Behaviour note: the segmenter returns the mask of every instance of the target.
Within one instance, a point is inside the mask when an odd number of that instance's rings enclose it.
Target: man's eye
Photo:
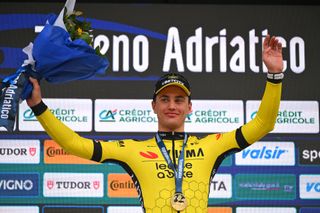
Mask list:
[[[176,99],[177,104],[178,103],[180,103],[184,102],[184,99],[183,98],[180,98]]]

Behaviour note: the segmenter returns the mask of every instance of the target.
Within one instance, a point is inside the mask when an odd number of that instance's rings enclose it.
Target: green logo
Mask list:
[[[260,199],[269,200],[294,200],[296,197],[296,177],[293,175],[287,174],[289,175],[278,174],[280,175],[274,174],[252,174],[248,175],[240,174],[236,175],[234,184],[235,194],[237,198],[241,199],[262,200]]]
[[[315,119],[314,117],[310,118],[308,118],[304,116],[302,111],[290,111],[285,110],[279,112],[278,115],[276,122],[280,124],[315,124]]]

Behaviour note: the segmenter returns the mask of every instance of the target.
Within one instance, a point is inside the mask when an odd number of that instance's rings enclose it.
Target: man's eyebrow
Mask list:
[[[186,97],[182,95],[177,95],[179,96],[175,96],[172,98],[177,99],[185,99]],[[160,95],[159,94],[159,98],[168,98],[171,96],[164,94]]]

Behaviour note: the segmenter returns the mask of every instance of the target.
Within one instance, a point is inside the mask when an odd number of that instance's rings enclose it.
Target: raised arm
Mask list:
[[[31,97],[26,100],[28,105],[33,111],[37,117],[38,120],[41,124],[49,136],[59,144],[63,149],[71,154],[87,159],[92,159],[94,147],[92,140],[81,137],[71,129],[65,125],[52,114],[48,108],[42,101],[41,91],[39,83],[36,79],[30,78],[30,80],[33,85],[33,89]]]
[[[259,109],[255,118],[241,128],[242,133],[246,141],[250,144],[260,139],[268,133],[273,130],[276,120],[279,108],[281,96],[282,83],[283,73],[282,74],[283,67],[282,46],[280,42],[273,36],[271,39],[269,35],[265,39],[263,45],[262,59],[268,69],[267,83],[263,97],[261,101]]]

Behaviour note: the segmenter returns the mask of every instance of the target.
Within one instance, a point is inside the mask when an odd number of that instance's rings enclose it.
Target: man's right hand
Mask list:
[[[41,91],[40,86],[37,80],[38,79],[35,79],[31,77],[29,79],[33,86],[33,88],[32,92],[31,97],[26,100],[27,103],[29,107],[33,107],[40,103],[42,100]]]

